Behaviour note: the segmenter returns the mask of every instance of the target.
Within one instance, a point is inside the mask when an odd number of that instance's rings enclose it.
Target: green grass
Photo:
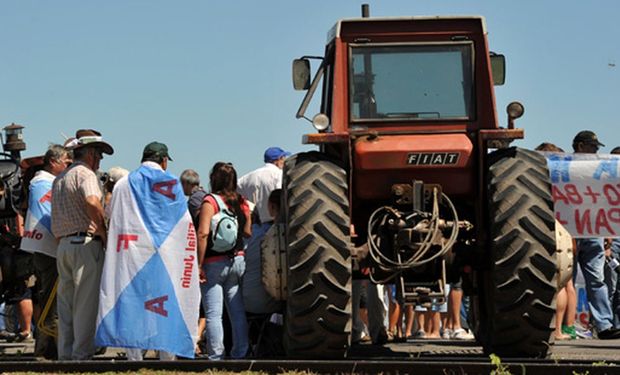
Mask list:
[[[143,369],[138,371],[116,372],[92,373],[94,372],[76,372],[71,374],[94,375],[114,375],[119,374],[154,375],[267,375],[270,373],[263,372],[251,371],[235,372],[229,371],[209,370],[198,372],[168,371],[162,371],[146,369]],[[278,374],[289,375],[312,375],[313,373],[309,372],[289,371],[287,372],[281,372]],[[11,375],[39,375],[42,373],[34,372],[12,372]],[[67,373],[45,373],[48,375],[62,375]]]

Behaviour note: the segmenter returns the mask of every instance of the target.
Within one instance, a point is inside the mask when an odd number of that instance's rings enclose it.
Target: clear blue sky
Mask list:
[[[293,117],[304,94],[293,90],[291,80],[291,60],[299,56],[322,54],[327,32],[338,18],[359,17],[361,0],[167,1],[152,0],[76,1],[1,0],[0,9],[0,127],[15,122],[25,126],[26,156],[40,155],[50,142],[62,142],[61,133],[72,136],[77,128],[96,128],[114,146],[116,153],[102,162],[103,169],[118,165],[131,169],[137,167],[143,146],[154,139],[168,144],[174,161],[169,169],[178,175],[184,168],[194,168],[205,178],[215,160],[232,161],[241,174],[261,165],[263,149],[276,144],[295,153],[308,148],[301,145],[302,134],[314,131],[308,122]],[[620,143],[620,3],[616,0],[580,1],[575,0],[549,1],[532,0],[510,1],[440,1],[384,0],[370,2],[372,16],[481,14],[486,17],[491,49],[507,56],[507,84],[496,89],[499,120],[505,125],[505,106],[514,99],[525,104],[525,116],[516,123],[526,131],[526,140],[515,144],[531,148],[543,141],[551,141],[569,151],[572,137],[581,129],[593,129],[607,146],[601,152],[607,152]]]

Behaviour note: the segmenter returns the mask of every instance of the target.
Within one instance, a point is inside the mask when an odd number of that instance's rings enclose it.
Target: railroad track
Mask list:
[[[320,374],[446,374],[488,374],[498,369],[475,342],[435,342],[412,341],[405,343],[393,344],[385,346],[359,345],[351,347],[346,360],[330,361],[312,361],[290,360],[286,358],[253,359],[234,361],[209,361],[203,358],[165,362],[154,360],[154,353],[150,351],[143,362],[126,362],[123,349],[109,348],[107,352],[91,361],[74,362],[52,361],[38,361],[32,355],[33,345],[13,344],[0,344],[0,373],[21,372],[27,371],[40,373],[113,372],[136,371],[140,369],[202,372],[209,369],[239,372],[251,370],[269,373],[300,370]],[[577,340],[557,344],[550,359],[502,359],[502,366],[508,370],[510,374],[541,374],[545,375],[564,374],[620,374],[620,340],[604,342],[597,340]]]
[[[461,375],[490,374],[493,370],[498,370],[498,366],[491,364],[489,360],[484,361],[480,358],[456,357],[451,356],[405,360],[341,360],[335,361],[283,360],[227,360],[223,361],[193,360],[181,360],[169,362],[150,360],[138,362],[130,362],[123,359],[102,359],[90,361],[35,361],[30,358],[13,359],[0,361],[0,372],[35,372],[42,373],[61,372],[65,373],[88,372],[118,372],[137,371],[141,369],[196,372],[202,372],[208,370],[223,370],[236,372],[249,371],[260,371],[270,373],[280,373],[286,371],[306,371],[319,374],[425,374]],[[507,361],[501,365],[511,374],[542,374],[546,375],[585,374],[591,375],[600,374],[620,374],[620,362],[593,363],[581,360],[540,360],[524,359]]]

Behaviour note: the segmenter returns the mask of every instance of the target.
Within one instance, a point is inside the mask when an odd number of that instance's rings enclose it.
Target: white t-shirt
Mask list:
[[[282,177],[283,171],[272,163],[267,163],[262,167],[257,169],[241,177],[238,181],[237,191],[247,199],[255,204],[258,211],[261,222],[264,223],[272,220],[268,210],[268,198],[272,191],[282,187]]]

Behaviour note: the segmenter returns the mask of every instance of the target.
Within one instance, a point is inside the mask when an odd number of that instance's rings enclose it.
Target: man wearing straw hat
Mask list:
[[[74,163],[57,177],[53,184],[52,195],[52,232],[59,241],[57,252],[57,265],[59,277],[57,296],[57,306],[59,322],[58,355],[59,360],[88,360],[95,354],[94,339],[100,281],[104,258],[104,247],[106,239],[106,233],[102,203],[102,193],[96,173],[104,153],[113,155],[113,148],[103,140],[100,133],[91,129],[83,129],[76,132],[76,140],[67,146],[74,152]]]

